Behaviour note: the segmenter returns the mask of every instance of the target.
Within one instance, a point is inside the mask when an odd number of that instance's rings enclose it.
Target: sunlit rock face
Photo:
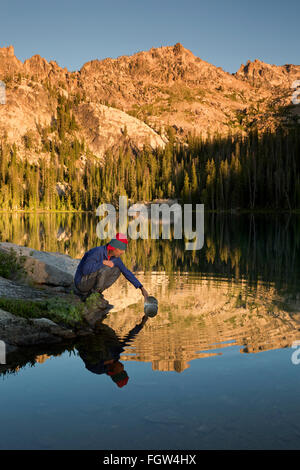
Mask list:
[[[228,131],[247,131],[247,126],[255,123],[260,130],[277,128],[280,108],[291,106],[292,83],[299,78],[300,66],[291,64],[279,66],[264,63],[258,60],[249,61],[233,75],[203,60],[178,43],[173,46],[155,48],[115,59],[93,60],[84,64],[80,71],[71,72],[61,67],[54,61],[49,62],[37,54],[22,63],[16,56],[13,46],[0,48],[0,80],[6,83],[6,105],[0,107],[0,135],[6,135],[9,142],[17,144],[19,156],[33,163],[50,157],[42,145],[41,128],[48,128],[57,116],[57,93],[71,100],[79,93],[82,101],[73,106],[74,116],[79,125],[75,135],[80,141],[84,138],[95,156],[101,160],[105,150],[112,150],[122,144],[135,150],[142,148],[143,144],[154,148],[163,147],[168,140],[168,129],[170,125],[178,139],[183,141],[188,134],[194,132],[204,137],[216,133],[227,135]],[[26,135],[30,135],[33,144],[29,150],[23,141]],[[295,106],[289,113],[299,116],[299,106]],[[51,132],[49,139],[55,138]],[[246,127],[241,126],[242,119]],[[85,153],[81,158],[87,158]]]
[[[129,115],[121,110],[94,103],[85,103],[78,106],[77,113],[77,117],[82,129],[82,132],[90,148],[96,156],[100,158],[104,157],[105,151],[109,148],[117,148],[123,144],[127,144],[132,148],[142,150],[143,146],[147,144],[153,149],[165,146],[165,141],[152,129],[142,121]]]

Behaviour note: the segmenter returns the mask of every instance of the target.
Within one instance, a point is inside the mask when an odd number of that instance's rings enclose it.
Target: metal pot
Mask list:
[[[156,298],[152,296],[148,296],[145,301],[144,304],[144,313],[149,317],[153,317],[157,314],[158,308],[158,302]]]

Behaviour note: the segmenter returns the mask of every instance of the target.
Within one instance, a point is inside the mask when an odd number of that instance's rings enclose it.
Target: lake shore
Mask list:
[[[0,242],[0,339],[5,343],[6,353],[15,352],[18,348],[59,343],[63,341],[70,340],[83,335],[93,334],[93,331],[83,319],[87,309],[73,290],[73,276],[79,261],[60,253],[45,252],[11,243]]]

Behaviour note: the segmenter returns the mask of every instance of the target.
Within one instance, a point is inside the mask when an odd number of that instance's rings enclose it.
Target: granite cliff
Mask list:
[[[37,54],[22,62],[15,56],[14,47],[0,48],[0,79],[6,84],[6,104],[0,106],[0,135],[12,143],[16,143],[19,155],[34,161],[47,156],[49,150],[45,143],[54,141],[53,124],[58,118],[58,96],[63,96],[67,101],[74,120],[73,135],[80,141],[84,140],[93,155],[102,160],[105,150],[118,148],[121,144],[137,151],[145,145],[155,148],[159,146],[163,147],[168,140],[170,127],[177,139],[182,140],[189,133],[206,135],[215,133],[224,134],[237,131],[246,132],[255,125],[259,130],[274,129],[279,124],[297,121],[299,114],[299,105],[293,105],[291,101],[293,83],[300,78],[300,66],[291,64],[280,66],[267,64],[258,60],[242,65],[235,74],[228,73],[221,68],[204,61],[178,43],[174,46],[155,48],[115,59],[94,60],[86,63],[80,70],[71,72],[61,67],[54,61],[49,62]]]

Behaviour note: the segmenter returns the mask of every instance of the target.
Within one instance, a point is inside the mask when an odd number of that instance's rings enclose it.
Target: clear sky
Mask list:
[[[56,60],[60,66],[76,71],[86,62],[93,59],[114,58],[123,55],[131,55],[139,51],[148,50],[152,47],[171,46],[178,42],[202,59],[221,67],[228,72],[235,72],[243,62],[257,58],[268,63],[280,65],[288,63],[300,64],[300,0],[294,0],[146,0],[49,0],[8,0],[0,2],[0,48],[13,44],[16,56],[22,61],[38,53],[48,60]]]

